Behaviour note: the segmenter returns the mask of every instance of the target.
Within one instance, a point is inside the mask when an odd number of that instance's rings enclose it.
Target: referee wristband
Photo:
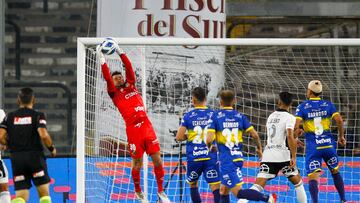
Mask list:
[[[49,146],[51,147],[47,147],[50,152],[53,152],[55,148],[54,145]]]

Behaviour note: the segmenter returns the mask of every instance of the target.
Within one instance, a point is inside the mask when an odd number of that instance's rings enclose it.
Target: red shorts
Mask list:
[[[145,152],[149,155],[151,155],[159,151],[160,151],[160,147],[159,142],[156,136],[156,134],[151,123],[147,118],[143,121],[133,125],[129,125],[126,127],[126,131],[128,140],[128,145],[131,157],[134,158],[142,158],[144,152]]]

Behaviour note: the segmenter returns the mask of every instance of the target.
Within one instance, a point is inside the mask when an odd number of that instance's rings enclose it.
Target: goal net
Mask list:
[[[293,105],[292,114],[300,102],[304,101],[306,88],[309,81],[315,79],[321,80],[324,86],[323,98],[333,102],[343,117],[347,142],[346,146],[337,148],[341,167],[340,172],[344,179],[347,201],[360,202],[360,129],[359,125],[360,109],[360,74],[360,40],[340,39],[176,39],[120,39],[118,44],[128,55],[135,70],[137,87],[146,104],[148,114],[157,134],[160,143],[165,172],[164,183],[165,192],[173,202],[191,202],[189,186],[186,182],[186,157],[184,143],[176,143],[174,138],[181,116],[191,108],[191,89],[198,86],[204,87],[208,93],[208,107],[219,109],[218,91],[225,88],[234,90],[236,94],[236,109],[248,116],[261,137],[264,148],[266,141],[265,125],[267,117],[276,109],[276,101],[279,91],[288,91],[294,94],[296,99]],[[124,122],[108,95],[96,52],[96,45],[103,41],[99,38],[79,38],[78,43],[78,55],[77,150],[77,202],[135,202],[134,187],[131,177],[131,159],[128,148]],[[249,136],[244,135],[243,139],[245,160],[243,169],[244,183],[243,188],[248,188],[254,183],[259,164],[254,145]],[[265,188],[265,193],[277,193],[280,202],[296,202],[295,190],[283,175],[279,174],[277,178],[270,181]],[[141,185],[150,203],[157,201],[157,187],[151,160],[145,155],[141,179]],[[339,202],[339,198],[333,183],[332,176],[323,162],[323,172],[319,185],[319,202]],[[202,176],[199,181],[199,190],[203,202],[213,202],[213,194]],[[304,149],[299,147],[297,161],[309,199],[307,175],[305,171]],[[124,71],[120,59],[114,55],[106,57],[111,71]],[[337,133],[336,124],[331,129],[336,138]],[[232,203],[237,201],[232,196]]]

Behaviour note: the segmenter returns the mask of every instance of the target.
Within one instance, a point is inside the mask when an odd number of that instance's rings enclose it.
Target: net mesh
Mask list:
[[[178,129],[180,116],[191,108],[191,89],[197,86],[201,86],[208,90],[208,107],[218,109],[217,92],[224,87],[236,91],[237,109],[247,115],[261,137],[263,146],[265,146],[266,134],[265,130],[266,118],[276,109],[276,99],[279,92],[285,90],[294,94],[296,98],[292,112],[301,101],[305,100],[305,91],[308,82],[313,79],[320,79],[324,86],[323,97],[333,102],[343,117],[345,122],[347,145],[337,149],[342,167],[340,171],[344,178],[347,200],[360,201],[360,190],[359,110],[359,70],[360,64],[359,47],[296,47],[292,46],[232,47],[213,47],[205,46],[194,49],[188,49],[181,46],[121,46],[130,58],[135,69],[138,91],[142,92],[141,83],[146,80],[146,102],[148,114],[159,139],[165,171],[165,191],[173,202],[191,202],[189,185],[185,182],[186,174],[186,161],[185,148],[174,141],[174,131]],[[88,46],[86,50],[85,119],[85,179],[86,201],[91,202],[137,202],[134,198],[134,188],[131,178],[131,159],[128,153],[124,123],[118,111],[114,106],[106,91],[106,85],[102,77],[94,47]],[[243,188],[250,188],[256,176],[258,164],[254,145],[249,136],[244,135],[244,150],[245,162],[242,171],[245,178]],[[279,202],[296,202],[295,189],[280,173],[276,179],[270,181],[265,189],[267,193],[278,193]],[[323,164],[324,173],[320,181],[319,202],[340,202],[330,174]],[[145,180],[148,185],[148,198],[150,202],[157,202],[157,187],[150,158],[148,169],[148,179],[144,180],[142,175],[142,188]],[[200,177],[199,189],[203,202],[213,202],[213,197],[208,184]],[[307,180],[305,170],[304,150],[300,148],[298,152],[298,164],[307,191]],[[112,71],[118,70],[123,71],[120,59],[114,56],[107,56],[107,61]],[[146,75],[141,74],[144,67]],[[334,124],[332,130],[336,133],[336,129]],[[233,196],[231,201],[236,202]]]

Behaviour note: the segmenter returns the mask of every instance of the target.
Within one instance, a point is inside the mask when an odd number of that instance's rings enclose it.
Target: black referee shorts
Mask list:
[[[35,186],[46,184],[50,182],[50,178],[48,174],[46,160],[43,152],[37,151],[33,151],[31,152],[15,152],[11,153],[11,158],[13,177],[14,182],[15,190],[30,189],[32,185],[31,184],[31,180]]]

